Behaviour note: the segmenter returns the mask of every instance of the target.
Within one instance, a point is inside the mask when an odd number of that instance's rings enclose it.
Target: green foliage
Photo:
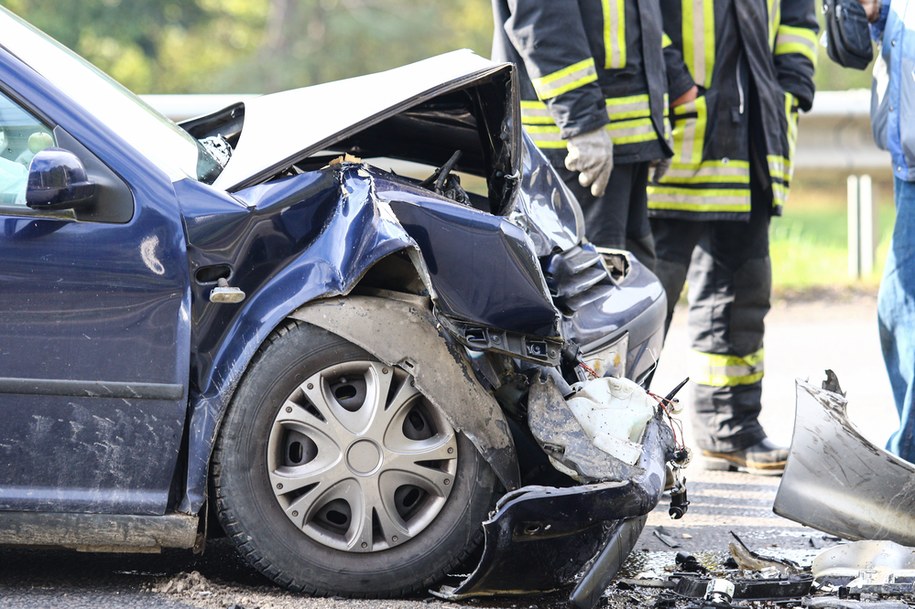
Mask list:
[[[833,182],[796,180],[792,187],[790,198],[783,217],[772,219],[770,234],[770,252],[773,270],[773,285],[776,291],[787,290],[801,290],[812,287],[861,285],[875,287],[879,282],[889,245],[895,214],[892,199],[892,182],[875,182],[874,195],[877,208],[877,247],[874,273],[859,280],[848,276],[847,219],[846,197],[844,177],[838,175]]]
[[[457,48],[468,47],[488,56],[492,32],[490,7],[487,0],[458,0],[418,3],[412,0],[271,0],[263,44],[253,57],[226,71],[219,80],[219,89],[269,91],[291,88],[387,69]]]
[[[468,47],[488,56],[493,25],[489,0],[439,0],[418,3],[411,0],[84,0],[75,3],[56,0],[0,0],[2,4],[82,55],[136,92],[265,92],[317,83],[389,68],[457,48]]]
[[[209,79],[213,73],[223,70],[237,60],[252,53],[260,42],[267,1],[251,2],[243,0],[83,0],[77,2],[61,2],[57,0],[1,0],[1,4],[85,57],[134,91],[141,92],[209,92]]]

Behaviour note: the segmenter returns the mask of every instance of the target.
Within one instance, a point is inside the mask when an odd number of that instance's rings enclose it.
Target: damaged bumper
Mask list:
[[[671,431],[658,412],[645,424],[638,461],[631,466],[603,453],[601,461],[617,464],[617,470],[606,466],[599,475],[613,475],[614,479],[568,488],[528,486],[508,494],[501,499],[492,517],[484,523],[485,543],[483,555],[477,569],[459,586],[442,588],[436,596],[453,600],[476,596],[512,595],[551,591],[574,585],[569,601],[576,607],[593,607],[635,545],[649,513],[659,502],[665,483],[665,466],[673,445]],[[531,399],[531,419],[538,418],[547,411],[572,416],[567,406],[549,401],[558,394],[549,379]],[[566,432],[553,435],[582,436],[580,429],[567,422]],[[573,458],[586,460],[580,446]],[[543,427],[551,427],[554,422],[550,421]]]
[[[847,421],[846,401],[833,374],[828,371],[829,379],[822,389],[803,381],[797,380],[797,407],[794,431],[788,462],[772,509],[781,516],[849,540],[888,540],[915,547],[915,466],[870,443]]]

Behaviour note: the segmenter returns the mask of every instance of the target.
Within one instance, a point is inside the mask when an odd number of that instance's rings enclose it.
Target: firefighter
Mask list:
[[[688,283],[689,331],[692,348],[690,374],[693,384],[693,417],[696,440],[708,467],[777,474],[784,470],[788,452],[770,442],[760,424],[764,318],[770,307],[771,271],[768,234],[770,216],[780,214],[789,190],[798,110],[809,110],[813,102],[817,23],[813,0],[661,0],[665,31],[674,43],[666,48],[671,97],[677,100],[671,109],[674,157],[669,171],[648,187],[648,208],[657,249],[656,272],[668,293],[668,326],[684,282]]]
[[[630,250],[649,267],[653,264],[654,248],[647,216],[646,186],[652,161],[659,162],[672,154],[666,140],[667,81],[665,73],[661,14],[657,0],[493,0],[495,27],[492,59],[516,63],[519,72],[522,124],[540,150],[544,153],[580,202],[584,212],[587,238],[597,246]]]

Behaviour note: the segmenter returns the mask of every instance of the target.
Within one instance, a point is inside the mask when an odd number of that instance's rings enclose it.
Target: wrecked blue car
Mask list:
[[[91,551],[203,550],[208,537],[226,534],[254,567],[282,586],[314,594],[396,596],[435,587],[485,544],[480,563],[467,579],[437,592],[446,597],[522,593],[574,585],[573,602],[591,606],[634,543],[669,478],[679,515],[687,503],[677,472],[687,457],[674,441],[664,400],[645,391],[661,348],[665,302],[657,279],[627,252],[599,252],[584,239],[578,205],[520,129],[513,71],[467,52],[456,52],[384,73],[251,99],[177,126],[60,45],[5,11],[0,11],[0,396],[0,544],[56,546]]]

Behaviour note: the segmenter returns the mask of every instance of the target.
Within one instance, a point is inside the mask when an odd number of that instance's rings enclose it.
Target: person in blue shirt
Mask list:
[[[900,420],[900,427],[889,439],[886,449],[911,462],[915,462],[915,326],[915,0],[857,0],[864,8],[870,22],[872,35],[881,49],[875,65],[871,114],[874,135],[877,145],[891,153],[896,213],[895,226],[878,297],[878,315],[881,346]]]

